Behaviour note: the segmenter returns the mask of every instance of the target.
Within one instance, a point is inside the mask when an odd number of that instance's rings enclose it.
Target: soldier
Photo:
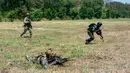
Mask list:
[[[95,31],[97,35],[99,35],[103,42],[104,40],[103,39],[102,32],[100,28],[102,25],[102,23],[100,22],[96,23],[98,24],[92,23],[88,26],[87,32],[90,38],[86,40],[85,44],[89,44],[90,42],[94,40],[94,33]]]
[[[64,63],[68,61],[68,58],[61,58],[61,57],[56,55],[56,51],[55,51],[51,48],[49,49],[45,52],[45,54],[42,53],[34,57],[30,57],[30,59],[27,55],[26,58],[29,62],[31,62],[35,64],[39,64],[45,68],[48,68],[46,67],[53,65],[57,65],[55,64],[63,66],[63,62]]]
[[[24,19],[24,24],[23,28],[24,26],[24,31],[20,36],[22,37],[27,31],[28,30],[30,34],[30,39],[32,36],[32,30],[31,32],[32,27],[30,18],[30,14],[28,13],[27,13],[25,18]]]

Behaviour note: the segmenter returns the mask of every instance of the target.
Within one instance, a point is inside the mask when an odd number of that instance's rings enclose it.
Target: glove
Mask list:
[[[102,33],[100,29],[97,31],[96,32],[97,35],[101,35]]]

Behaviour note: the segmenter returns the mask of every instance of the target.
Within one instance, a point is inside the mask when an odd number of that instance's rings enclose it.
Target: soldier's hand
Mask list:
[[[104,40],[102,34],[101,33],[100,38],[104,43]]]
[[[102,33],[102,31],[100,29],[96,31],[97,36],[98,35],[101,35]]]
[[[101,36],[101,39],[104,43],[104,40]]]

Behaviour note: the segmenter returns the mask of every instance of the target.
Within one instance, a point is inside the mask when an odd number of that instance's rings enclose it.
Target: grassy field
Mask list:
[[[22,25],[23,27],[23,22],[1,22],[0,25],[0,72],[3,73],[130,73],[130,44],[129,46],[130,40],[130,20],[128,19],[119,19],[115,20],[109,19],[111,20],[78,20],[70,21],[72,20],[62,21],[48,21],[32,22],[33,28],[33,36],[30,40],[30,38],[20,38],[20,34],[21,34],[23,30]],[[53,66],[52,66],[45,70],[41,66],[32,64],[28,64],[9,66],[8,63],[13,61],[18,62],[26,62],[25,58],[23,57],[26,55],[32,56],[36,54],[41,52],[45,52],[48,48],[53,48],[57,51],[58,55],[60,55],[64,57],[68,57],[74,60],[65,63],[65,67]],[[104,24],[102,28],[105,42],[102,42],[99,37],[99,36],[95,35],[95,40],[89,45],[85,45],[84,42],[88,37],[87,32],[86,34],[87,27],[90,23],[95,22],[95,24],[97,22],[100,21]],[[26,36],[30,35],[29,34],[28,32],[25,36]]]

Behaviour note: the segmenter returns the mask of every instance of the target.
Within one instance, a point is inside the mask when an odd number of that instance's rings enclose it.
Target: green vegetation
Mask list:
[[[130,20],[128,19],[107,19],[101,20],[94,19],[90,20],[73,20],[61,21],[57,20],[53,21],[36,22],[32,22],[33,28],[33,36],[30,40],[30,38],[20,38],[20,32],[21,34],[23,29],[22,26],[23,22],[1,22],[0,25],[0,72],[4,70],[5,69],[10,73],[15,73],[13,72],[20,73],[55,73],[53,72],[60,73],[84,73],[88,72],[90,73],[94,73],[99,72],[97,73],[105,72],[103,73],[118,72],[128,70],[129,70],[130,62],[129,64],[130,59],[129,57],[130,53],[127,51],[130,51],[129,47],[130,47],[129,43],[130,43],[129,37],[130,31],[129,33],[130,28],[129,26]],[[12,66],[6,65],[10,62],[14,62],[12,61],[19,62],[27,62],[24,56],[27,55],[32,56],[37,54],[41,52],[45,52],[50,47],[54,48],[57,52],[57,54],[62,56],[64,57],[68,57],[73,60],[66,63],[65,62],[65,67],[53,66],[52,66],[45,70],[40,65],[28,64],[16,65]],[[92,22],[97,22],[100,21],[104,24],[103,27],[103,33],[105,42],[102,42],[99,37],[99,36],[95,35],[95,40],[89,45],[85,45],[84,42],[88,37],[87,33],[86,32],[87,26]],[[29,34],[24,35],[28,37]]]
[[[0,3],[0,21],[7,21],[6,19],[7,17],[8,21],[13,21],[17,19],[22,20],[26,13],[29,12],[31,13],[31,19],[34,21],[39,21],[43,19],[50,19],[48,20],[56,19],[60,19],[64,20],[69,19],[75,20],[73,19],[93,19],[91,18],[99,19],[104,18],[102,19],[117,18],[130,18],[130,4],[125,4],[118,2],[106,0],[105,1],[103,0],[1,0]]]

